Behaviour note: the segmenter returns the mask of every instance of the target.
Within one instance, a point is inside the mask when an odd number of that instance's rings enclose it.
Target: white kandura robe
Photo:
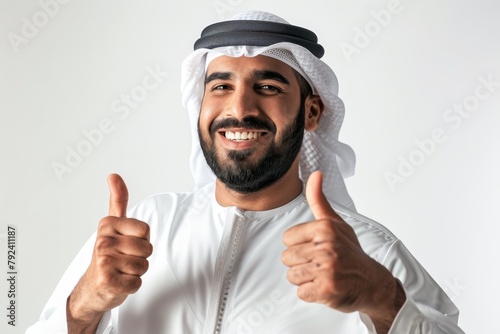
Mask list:
[[[283,207],[261,212],[243,211],[235,207],[221,207],[214,198],[214,185],[209,185],[194,193],[167,193],[150,196],[128,212],[129,216],[148,222],[151,227],[151,242],[155,248],[149,260],[149,269],[138,292],[129,296],[122,305],[105,314],[99,326],[98,333],[144,334],[149,333],[187,334],[227,333],[231,334],[266,333],[274,334],[281,333],[293,334],[376,333],[367,315],[357,313],[343,313],[322,305],[301,301],[296,294],[297,288],[286,280],[287,267],[281,263],[281,254],[285,247],[282,241],[283,232],[293,225],[314,220],[303,193]],[[381,225],[334,203],[333,207],[342,218],[353,227],[365,252],[390,270],[404,284],[407,300],[395,319],[390,333],[463,333],[457,325],[459,311],[442,290],[396,237]],[[90,263],[95,237],[95,233],[84,246],[67,270],[45,307],[38,322],[28,329],[27,334],[44,333],[66,333],[66,299]]]

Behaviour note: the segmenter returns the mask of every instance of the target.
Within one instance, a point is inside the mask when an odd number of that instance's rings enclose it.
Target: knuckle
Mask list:
[[[309,271],[303,266],[297,266],[299,267],[290,268],[287,272],[287,278],[290,282],[294,284],[298,284],[302,282],[305,278],[309,276]]]
[[[126,266],[126,271],[133,275],[140,275],[144,274],[147,270],[149,266],[149,262],[145,259],[136,259],[138,260],[126,262],[125,268]]]
[[[311,289],[307,289],[302,287],[299,287],[298,291],[297,289],[297,296],[302,300],[308,302],[314,302],[316,299],[316,295],[315,291]]]
[[[141,222],[141,224],[138,224],[138,231],[143,237],[149,236],[150,232],[150,227],[147,223]]]
[[[135,238],[130,240],[131,255],[132,254],[133,254],[137,256],[146,258],[150,256],[152,253],[152,246],[149,242],[142,239],[137,239]]]
[[[285,264],[285,266],[288,262],[288,250],[286,250],[282,252],[281,257],[281,262]]]
[[[331,252],[333,251],[332,242],[328,241],[324,241],[320,242],[317,242],[314,244],[316,253],[317,252]]]
[[[334,250],[331,244],[331,242],[325,241],[324,242],[320,242],[315,244],[314,250],[314,254],[316,258],[320,258],[326,256],[333,256],[334,252]]]
[[[149,235],[150,233],[150,229],[151,231],[150,226],[150,225],[146,223],[144,224],[145,228],[145,232]]]
[[[99,221],[98,228],[98,232],[102,232],[104,230],[108,229],[113,223],[115,219],[114,219],[111,217],[104,217]]]
[[[282,240],[285,245],[288,246],[290,245],[290,238],[293,232],[290,228],[289,230],[287,230],[283,233]]]
[[[287,271],[287,278],[289,282],[294,283],[296,280],[297,275],[295,269],[292,268]]]
[[[290,248],[282,252],[281,260],[285,265],[289,265],[296,256],[296,251],[294,248]]]
[[[297,259],[302,257],[305,256],[304,251],[304,249],[299,247],[295,247],[290,249],[289,255],[291,259]]]
[[[97,277],[95,279],[96,284],[99,289],[109,289],[107,288],[113,286],[115,279],[114,275],[108,272],[107,272],[97,275]]]
[[[318,263],[321,268],[321,270],[325,271],[328,273],[335,270],[336,266],[336,262],[334,261],[323,261],[325,262]]]
[[[98,253],[101,253],[112,247],[116,244],[117,240],[115,237],[109,236],[99,236],[96,241],[95,248]]]
[[[127,261],[124,265],[122,270],[126,273],[132,275],[136,275],[140,273],[141,271],[141,265],[139,261]]]
[[[146,256],[148,257],[152,255],[153,251],[154,248],[152,244],[148,242],[146,249]]]
[[[124,292],[129,293],[134,293],[138,291],[142,284],[142,280],[140,277],[136,276],[130,276],[123,280],[122,285]]]
[[[343,244],[339,242],[334,240],[329,240],[331,241],[327,241],[316,243],[314,253],[316,258],[326,258],[330,261],[336,262],[340,259],[343,252],[343,248],[344,248]]]
[[[102,269],[103,268],[109,268],[113,266],[116,261],[115,260],[112,256],[106,255],[101,255],[103,256],[99,256],[96,261],[97,267]]]
[[[307,267],[305,266],[301,266],[299,267],[298,267],[295,273],[296,273],[296,277],[299,278],[305,277],[309,276],[309,271]]]
[[[147,272],[147,271],[149,268],[149,262],[146,258],[145,260],[144,258],[142,266],[142,270],[141,275],[142,275]]]
[[[315,238],[316,240],[320,240],[333,239],[337,237],[335,226],[334,226],[332,221],[328,220],[322,220],[317,222],[317,225],[315,229]]]

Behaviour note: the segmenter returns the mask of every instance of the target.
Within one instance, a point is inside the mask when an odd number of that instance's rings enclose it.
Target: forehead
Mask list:
[[[240,75],[249,74],[257,70],[265,70],[278,72],[288,78],[292,78],[294,75],[294,70],[288,65],[280,61],[270,57],[259,55],[258,56],[250,57],[243,56],[239,57],[221,56],[214,59],[210,62],[207,68],[207,75],[216,72],[229,72],[235,74],[236,76]]]

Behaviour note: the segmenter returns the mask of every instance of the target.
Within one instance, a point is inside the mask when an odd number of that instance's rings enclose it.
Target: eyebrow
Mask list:
[[[253,77],[260,79],[268,79],[277,81],[282,83],[288,85],[290,84],[288,80],[281,74],[275,71],[267,70],[257,70],[253,72]],[[234,75],[230,72],[214,72],[207,76],[206,77],[204,83],[205,85],[212,81],[217,80],[230,80]]]
[[[290,84],[288,80],[281,74],[277,72],[268,70],[256,70],[258,71],[254,71],[254,76],[260,79],[269,79],[281,82],[282,83],[288,85]]]
[[[229,72],[215,72],[205,77],[205,85],[212,81],[217,80],[227,80],[231,78],[232,76],[233,75]]]

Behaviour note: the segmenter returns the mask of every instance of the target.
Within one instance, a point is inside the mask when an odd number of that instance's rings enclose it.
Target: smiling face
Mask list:
[[[301,90],[296,73],[292,68],[278,60],[263,56],[237,58],[222,56],[213,60],[208,66],[205,82],[205,90],[198,125],[200,143],[208,164],[215,174],[228,188],[241,193],[252,193],[267,187],[283,177],[295,161],[300,150],[306,120],[304,103],[301,103]]]

